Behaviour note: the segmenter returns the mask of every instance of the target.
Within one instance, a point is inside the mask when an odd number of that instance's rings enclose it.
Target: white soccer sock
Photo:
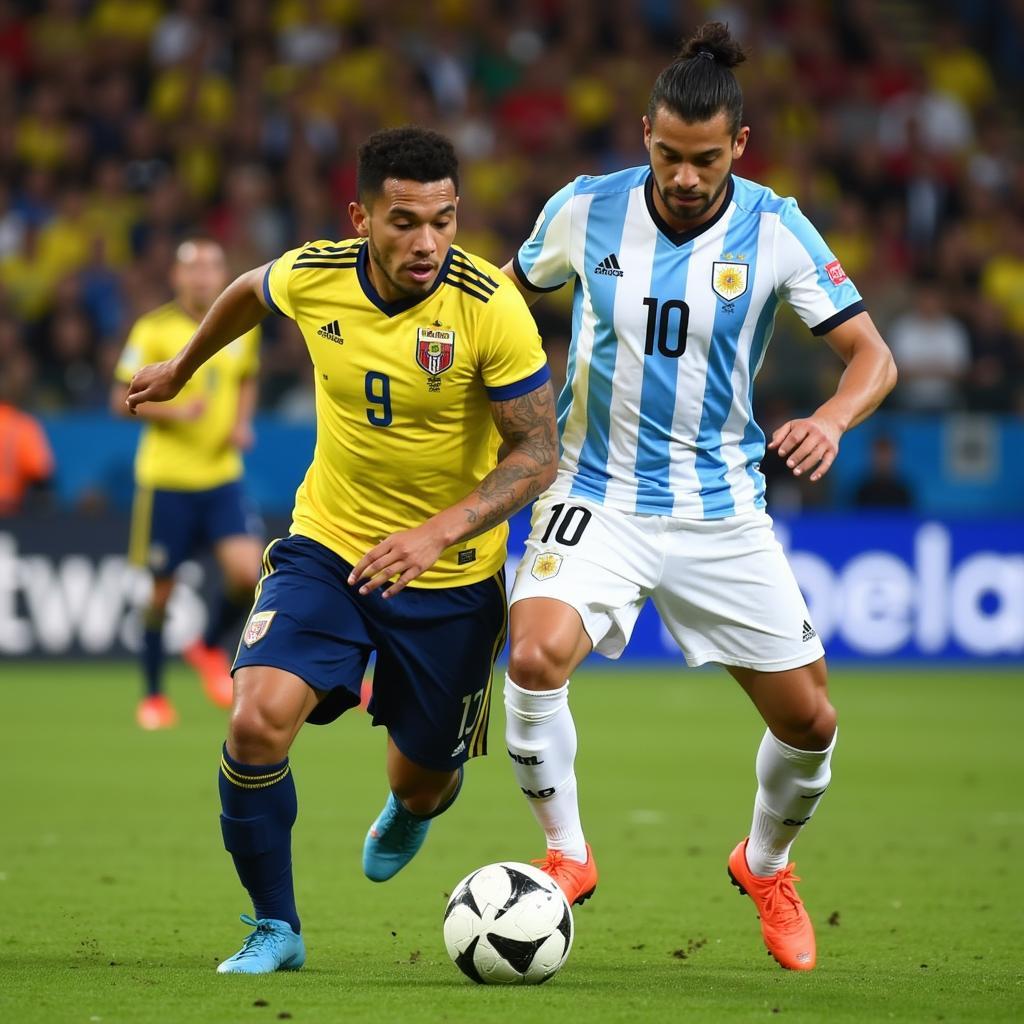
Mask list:
[[[568,859],[586,861],[585,841],[579,815],[576,780],[573,767],[577,746],[576,731],[568,703],[568,683],[554,691],[532,691],[521,688],[506,673],[504,692],[506,715],[506,742],[516,778],[546,836],[548,849],[561,851]]]
[[[748,866],[755,875],[770,876],[787,865],[791,845],[805,823],[810,819],[830,781],[830,763],[838,732],[824,751],[802,751],[787,745],[766,729],[756,757],[756,774],[759,783],[746,855]]]

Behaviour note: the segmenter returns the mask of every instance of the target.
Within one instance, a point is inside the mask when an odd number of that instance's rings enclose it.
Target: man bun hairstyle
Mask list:
[[[647,112],[649,120],[653,123],[658,109],[664,107],[688,123],[704,122],[711,119],[721,111],[726,112],[731,134],[735,137],[741,126],[743,110],[742,92],[732,69],[747,59],[745,51],[731,36],[727,25],[720,22],[703,23],[683,44],[677,56],[659,75],[652,89]]]
[[[451,179],[458,194],[458,160],[454,147],[449,139],[437,132],[416,126],[405,126],[397,128],[381,130],[373,134],[358,148],[357,191],[361,203],[382,191],[385,180],[394,178],[425,183]]]

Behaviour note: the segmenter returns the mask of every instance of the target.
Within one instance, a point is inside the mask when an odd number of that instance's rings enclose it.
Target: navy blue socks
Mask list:
[[[164,615],[147,611],[143,622],[142,651],[143,674],[147,696],[155,696],[161,693],[164,658],[164,650],[162,634],[164,621]]]
[[[297,816],[296,791],[288,759],[273,765],[244,765],[232,759],[224,746],[219,775],[219,787],[222,807],[221,826],[226,849],[231,853],[240,880],[252,899],[255,917],[287,921],[296,933],[300,932],[300,922],[295,904],[291,857],[291,830]]]

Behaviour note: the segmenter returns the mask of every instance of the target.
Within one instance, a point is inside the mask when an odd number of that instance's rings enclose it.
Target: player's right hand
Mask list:
[[[826,474],[836,458],[842,429],[829,417],[820,410],[808,418],[790,420],[776,429],[768,446],[768,450],[777,450],[778,455],[785,460],[788,468],[798,477],[803,473],[809,473],[810,482],[816,482]]]
[[[446,545],[434,519],[413,528],[392,534],[368,551],[353,568],[348,578],[349,586],[357,585],[361,581],[365,581],[359,588],[358,593],[364,596],[391,582],[381,596],[386,599],[400,592],[410,582],[431,567],[440,556]]]
[[[178,394],[185,382],[179,379],[176,363],[173,359],[145,366],[135,373],[130,382],[126,399],[126,406],[131,414],[135,416],[137,407],[146,402],[165,402],[173,398]]]

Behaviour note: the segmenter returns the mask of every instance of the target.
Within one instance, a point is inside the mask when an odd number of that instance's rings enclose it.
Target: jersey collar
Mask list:
[[[357,257],[357,276],[365,296],[382,312],[390,318],[414,307],[430,297],[445,280],[451,262],[453,250],[450,248],[429,291],[420,297],[408,297],[389,302],[382,298],[374,286],[367,271],[368,248],[368,242],[360,248]]]
[[[686,231],[678,231],[672,228],[657,210],[653,197],[654,184],[653,179],[653,174],[649,171],[644,184],[644,193],[647,209],[657,228],[677,247],[694,239],[715,225],[722,217],[731,203],[734,191],[734,179],[730,173],[723,200],[719,208],[712,218],[693,229]]]

